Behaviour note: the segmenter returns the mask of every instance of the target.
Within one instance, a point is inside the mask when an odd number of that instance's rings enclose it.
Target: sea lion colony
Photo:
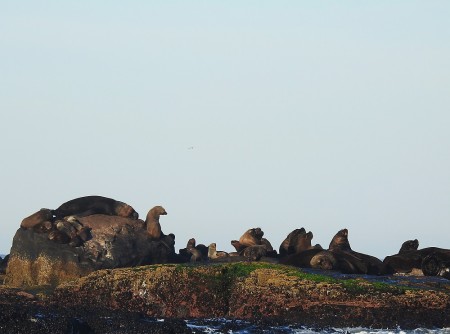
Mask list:
[[[279,247],[279,251],[274,250],[269,240],[263,238],[264,234],[260,227],[248,229],[238,240],[232,240],[231,244],[237,251],[229,253],[217,250],[216,243],[211,243],[208,247],[202,244],[196,244],[196,240],[192,238],[188,241],[186,246],[173,256],[174,262],[206,262],[266,261],[301,267],[329,270],[335,270],[346,273],[377,275],[386,275],[398,273],[410,273],[418,270],[427,275],[440,275],[450,279],[450,250],[433,247],[418,249],[419,243],[417,239],[405,241],[397,254],[388,256],[382,261],[375,257],[355,251],[351,248],[347,229],[339,230],[329,244],[328,249],[324,249],[319,245],[312,246],[313,232],[307,232],[303,227],[290,232]],[[26,218],[21,222],[21,228],[32,229],[37,233],[48,233],[48,239],[55,242],[68,244],[74,247],[80,247],[91,238],[90,229],[82,225],[77,218],[95,214],[114,215],[138,220],[138,213],[128,204],[101,196],[86,196],[69,201],[63,204],[55,210],[42,209]],[[175,235],[171,234],[166,236],[162,231],[159,220],[161,215],[167,215],[166,210],[161,206],[156,206],[149,210],[145,222],[149,242],[160,241],[170,249],[174,249]]]

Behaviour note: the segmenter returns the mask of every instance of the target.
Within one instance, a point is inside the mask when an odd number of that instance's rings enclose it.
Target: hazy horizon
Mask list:
[[[231,240],[239,238],[248,228],[260,227],[276,249],[291,230],[302,227],[314,233],[313,242],[326,248],[337,230],[348,228],[352,249],[382,258],[397,252],[405,240],[418,238],[421,248],[431,246],[450,248],[450,175],[450,3],[446,1],[308,2],[304,1],[188,2],[97,1],[93,3],[6,1],[0,12],[0,148],[2,155],[0,200],[4,214],[1,222],[0,253],[9,253],[13,237],[22,219],[43,207],[53,209],[72,198],[98,194],[131,204],[143,218],[152,206],[163,205],[169,214],[161,218],[163,232],[176,234],[176,250],[184,248],[189,237],[207,245],[215,241],[219,250],[232,251]]]

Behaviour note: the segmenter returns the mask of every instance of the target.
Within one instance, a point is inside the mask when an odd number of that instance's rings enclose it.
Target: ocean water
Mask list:
[[[263,333],[272,334],[311,334],[315,333],[332,334],[336,333],[349,334],[437,334],[439,333],[450,334],[450,328],[433,329],[419,328],[412,330],[404,330],[400,328],[395,329],[391,329],[355,328],[333,328],[317,329],[301,326],[294,325],[278,326],[265,326],[253,324],[245,321],[241,321],[221,319],[208,319],[206,320],[188,320],[186,321],[189,328],[196,333],[217,333],[240,334],[258,334]]]

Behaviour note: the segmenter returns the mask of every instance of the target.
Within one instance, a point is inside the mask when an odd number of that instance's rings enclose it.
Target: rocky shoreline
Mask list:
[[[316,328],[343,327],[398,328],[406,329],[450,327],[450,281],[437,277],[421,277],[345,275],[321,271],[307,270],[276,264],[256,262],[202,265],[183,264],[173,265],[153,265],[130,268],[99,270],[79,279],[61,284],[54,289],[48,286],[30,288],[25,291],[4,286],[0,290],[0,325],[2,330],[13,333],[35,332],[41,330],[50,330],[55,333],[192,333],[182,319],[207,319],[211,318],[242,319],[256,323],[281,324],[299,324]],[[164,322],[153,320],[164,317]]]

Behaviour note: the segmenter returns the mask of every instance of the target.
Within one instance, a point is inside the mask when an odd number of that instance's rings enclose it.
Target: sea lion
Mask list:
[[[33,231],[39,233],[49,233],[54,228],[54,224],[50,221],[45,221],[43,222],[38,224],[33,227]]]
[[[197,248],[195,238],[190,238],[187,243],[186,248],[182,249],[179,250],[179,253],[182,258],[187,262],[197,262],[202,261],[205,259],[203,255],[201,250]],[[201,249],[203,245],[199,244]]]
[[[311,241],[313,237],[313,233],[310,231],[307,233],[297,235],[297,237],[291,241],[292,243],[289,247],[289,253],[293,252],[298,254],[304,251],[312,248]]]
[[[99,214],[119,216],[127,218],[138,219],[138,213],[128,204],[110,198],[99,196],[87,196],[83,197],[77,198],[64,203],[56,209],[51,212],[57,219],[61,219],[67,216],[73,216],[83,217],[95,214]]]
[[[330,243],[329,249],[337,258],[339,267],[343,272],[375,275],[392,274],[393,270],[379,259],[375,257],[365,254],[353,251],[350,246],[348,238],[348,229],[343,229],[338,231]]]
[[[161,215],[167,215],[167,213],[165,209],[161,206],[156,206],[149,210],[145,222],[147,227],[147,231],[150,238],[154,240],[159,240],[163,234],[161,230],[161,226],[159,222],[159,219]]]
[[[189,249],[188,250],[189,254],[191,254],[191,256],[189,260],[191,262],[198,262],[203,261],[203,256],[201,252],[197,249],[194,247]]]
[[[76,236],[78,231],[76,229],[72,224],[67,221],[63,220],[59,220],[55,222],[56,229],[61,232],[67,234],[71,239],[75,237]]]
[[[443,250],[438,252],[433,252],[425,257],[422,261],[421,268],[424,275],[429,276],[441,276],[445,278],[450,279],[450,250]]]
[[[398,254],[406,253],[407,252],[412,251],[416,251],[417,250],[419,245],[419,241],[416,239],[412,240],[408,240],[403,243],[400,249]]]
[[[208,258],[211,259],[215,259],[229,256],[227,252],[221,251],[217,251],[216,244],[217,243],[211,243],[208,248]]]
[[[242,251],[240,255],[246,258],[247,260],[252,261],[257,261],[259,260],[267,254],[267,250],[265,245],[254,245],[247,247]]]
[[[261,238],[261,244],[265,246],[267,251],[268,252],[272,252],[274,251],[273,247],[270,242],[270,241],[265,238]]]
[[[27,217],[22,220],[20,227],[26,229],[34,228],[34,227],[47,221],[52,221],[53,217],[52,212],[50,209],[43,208],[38,211]]]
[[[240,244],[240,242],[236,240],[232,240],[231,243],[231,245],[235,248],[237,253],[239,253],[244,249],[245,249],[246,246]]]
[[[438,263],[441,256],[444,258],[449,256],[450,250],[436,247],[428,247],[421,249],[414,249],[417,243],[418,247],[418,241],[413,240],[409,240],[402,245],[403,250],[397,254],[384,257],[383,263],[397,273],[415,273],[422,274],[424,269],[431,274],[435,269],[432,268],[436,262],[430,258],[424,264],[423,262],[426,257],[432,254],[437,254]],[[403,247],[405,243],[407,247]]]
[[[52,230],[48,235],[48,239],[55,242],[62,244],[67,244],[71,242],[71,238],[65,233],[58,230]]]
[[[337,250],[346,251],[352,251],[348,240],[348,231],[347,229],[343,229],[339,231],[338,231],[332,239],[331,241],[328,249],[331,251]]]
[[[326,270],[338,270],[338,261],[333,253],[329,251],[313,248],[311,248],[302,252],[288,255],[280,259],[280,263],[305,268],[312,268]]]
[[[259,245],[261,244],[261,240],[264,234],[264,232],[259,227],[257,228],[252,228],[248,230],[240,237],[239,242],[241,245],[247,247],[255,245]]]
[[[281,244],[279,248],[279,253],[280,257],[282,257],[292,253],[293,248],[294,240],[296,240],[299,235],[306,234],[306,230],[302,227],[303,228],[293,230],[293,231],[288,234],[288,235]]]
[[[326,270],[339,270],[338,261],[333,253],[329,251],[318,248],[314,248],[306,251],[304,252],[308,252],[315,253],[317,250],[317,253],[311,257],[310,262],[311,268]]]

